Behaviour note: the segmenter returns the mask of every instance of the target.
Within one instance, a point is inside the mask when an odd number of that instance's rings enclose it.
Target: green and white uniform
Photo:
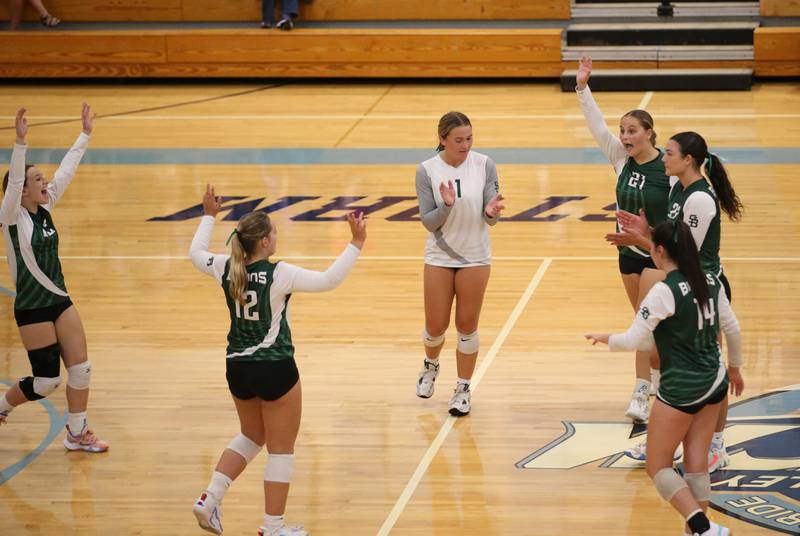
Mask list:
[[[721,214],[719,202],[713,189],[703,177],[696,181],[686,188],[674,177],[671,182],[673,183],[669,198],[669,210],[667,216],[670,221],[682,220],[689,226],[699,251],[701,264],[704,270],[711,272],[720,277],[723,271],[719,255],[721,236]]]
[[[69,185],[88,146],[89,136],[82,133],[62,161],[47,189],[49,200],[47,204],[39,206],[36,213],[31,213],[21,205],[22,190],[25,184],[25,165],[26,145],[15,145],[12,154],[8,185],[0,209],[0,221],[2,225],[11,276],[15,284],[17,294],[14,305],[16,310],[27,310],[47,307],[69,300],[58,254],[59,237],[51,216],[51,212]]]
[[[638,215],[639,209],[643,209],[651,227],[667,220],[667,201],[670,188],[670,178],[666,175],[661,150],[655,159],[639,165],[633,158],[629,157],[619,137],[608,128],[602,114],[593,97],[588,85],[584,90],[576,90],[589,129],[601,149],[612,164],[617,175],[616,196],[616,204],[619,209]],[[649,252],[636,246],[618,246],[620,254],[642,259],[649,259]],[[621,230],[617,223],[617,232]]]
[[[197,269],[214,278],[222,285],[230,316],[230,325],[226,354],[228,359],[236,361],[254,361],[290,359],[295,355],[289,323],[289,300],[293,292],[319,292],[335,288],[344,280],[354,265],[360,253],[358,248],[350,244],[325,272],[310,271],[282,261],[276,262],[261,260],[247,266],[248,284],[245,293],[246,301],[244,305],[238,303],[231,296],[229,286],[230,255],[219,255],[208,252],[215,219],[211,216],[203,216],[190,247],[190,258]]]
[[[668,273],[665,280],[654,285],[643,301],[633,323],[627,332],[610,336],[609,347],[611,351],[650,350],[655,340],[661,361],[661,380],[657,397],[671,406],[688,406],[701,403],[728,386],[727,370],[722,362],[717,336],[721,328],[725,334],[728,347],[728,365],[739,367],[742,363],[740,334],[738,322],[718,278],[710,273],[706,273],[710,294],[709,302],[701,309],[687,280],[681,272],[675,270]]]

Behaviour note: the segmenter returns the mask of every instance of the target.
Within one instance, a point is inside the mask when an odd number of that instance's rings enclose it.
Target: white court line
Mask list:
[[[415,490],[456,421],[458,417],[448,416],[414,472],[390,513],[379,530],[376,536],[387,536],[391,530],[413,494]],[[529,301],[551,263],[553,259],[548,257],[541,264],[501,330],[472,378],[469,389],[474,392],[508,335]]]
[[[180,120],[199,121],[230,120],[357,120],[438,120],[440,116],[428,115],[374,114],[369,115],[357,114],[320,114],[316,115],[300,114],[262,114],[228,115],[142,115],[135,115],[116,116],[97,118],[105,121],[151,121]],[[800,114],[774,114],[740,113],[719,114],[709,113],[686,113],[682,114],[659,114],[659,119],[793,119],[800,118]],[[534,114],[520,115],[488,114],[469,116],[475,119],[492,120],[568,120],[585,121],[583,114]],[[81,117],[73,116],[38,116],[30,118],[31,122],[38,121],[61,121],[71,120],[78,121]],[[620,116],[611,114],[603,116],[611,120],[616,120]],[[16,116],[0,116],[0,120],[11,120]],[[645,99],[649,93],[652,99],[652,92],[647,93]],[[645,103],[645,104],[649,104],[649,98]]]
[[[651,91],[647,91],[649,92],[646,92],[641,101],[639,104],[638,109],[645,110],[647,106],[650,102],[655,92]]]
[[[561,261],[617,261],[619,257],[603,256],[494,256],[491,260],[502,261],[539,261],[549,259]],[[188,255],[171,256],[76,256],[60,255],[59,259],[77,260],[189,260]],[[722,257],[721,261],[744,262],[800,262],[800,257]],[[359,259],[363,261],[423,261],[423,256],[360,256]],[[276,256],[277,259],[294,260],[334,260],[339,258],[335,255],[314,256],[310,255],[288,255],[286,256]],[[7,259],[7,256],[0,256],[0,259]]]

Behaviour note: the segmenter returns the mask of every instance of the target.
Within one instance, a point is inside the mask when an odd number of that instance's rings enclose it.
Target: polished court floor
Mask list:
[[[200,534],[190,510],[222,450],[239,428],[223,375],[227,314],[219,287],[192,267],[187,256],[206,182],[230,198],[215,231],[211,249],[221,252],[239,214],[267,206],[280,235],[276,258],[323,270],[349,241],[342,206],[370,207],[369,237],[361,258],[347,281],[334,292],[293,296],[291,322],[304,393],[304,412],[287,515],[317,535],[435,535],[682,534],[679,517],[660,500],[641,466],[621,460],[617,453],[638,441],[623,416],[633,381],[633,356],[591,347],[581,335],[592,330],[623,330],[631,318],[612,249],[602,238],[612,227],[615,177],[586,128],[575,96],[549,84],[339,84],[281,85],[94,85],[0,86],[0,138],[11,149],[15,108],[25,104],[30,113],[29,156],[50,176],[79,131],[80,102],[88,101],[99,114],[90,148],[74,182],[54,214],[67,286],[85,324],[94,372],[89,414],[91,425],[112,447],[103,456],[66,453],[60,443],[64,397],[62,389],[47,402],[19,407],[0,431],[0,535],[89,534],[174,535]],[[652,113],[662,145],[674,131],[697,130],[726,161],[734,185],[747,208],[741,224],[723,223],[722,256],[743,331],[747,404],[732,412],[727,444],[737,452],[715,492],[713,518],[743,535],[800,531],[800,398],[799,271],[800,86],[796,83],[757,84],[751,92],[679,93],[598,93],[596,97],[613,129],[624,111],[642,106]],[[491,230],[494,264],[481,319],[481,349],[470,416],[456,421],[445,408],[455,379],[454,332],[449,331],[435,397],[424,401],[413,394],[422,355],[422,253],[427,232],[415,219],[414,167],[433,153],[438,117],[450,110],[461,110],[473,119],[475,149],[496,159],[508,218]],[[259,457],[230,490],[222,507],[226,534],[254,534],[261,518],[263,457]],[[0,272],[0,381],[9,382],[29,372],[13,316],[12,284],[4,258]]]

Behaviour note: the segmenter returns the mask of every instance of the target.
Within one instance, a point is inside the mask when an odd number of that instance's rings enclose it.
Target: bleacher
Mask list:
[[[32,21],[19,32],[0,32],[0,75],[8,78],[67,77],[290,77],[294,78],[447,77],[457,78],[490,77],[554,78],[575,67],[575,58],[584,50],[596,57],[597,81],[601,81],[603,70],[647,69],[652,70],[726,68],[732,70],[749,70],[757,76],[797,76],[800,72],[800,33],[794,19],[776,18],[777,26],[762,17],[800,17],[800,0],[675,2],[676,16],[667,20],[654,14],[659,2],[584,0],[441,0],[423,3],[385,0],[315,0],[301,3],[300,23],[293,32],[260,29],[260,0],[48,0],[47,9],[67,22],[55,30],[37,29]],[[632,21],[614,31],[602,26],[619,10],[630,13],[645,28],[673,41],[668,45],[641,44],[639,51],[621,51],[620,47],[631,47]],[[722,14],[722,21],[696,22],[697,10]],[[700,24],[728,25],[732,28],[712,31]],[[8,19],[7,4],[1,3],[0,19]],[[739,15],[724,15],[726,9],[738,9]],[[26,13],[26,20],[36,21],[35,13]],[[701,55],[689,46],[705,47]],[[697,26],[682,31],[677,25]],[[698,46],[691,40],[700,38],[704,40]]]

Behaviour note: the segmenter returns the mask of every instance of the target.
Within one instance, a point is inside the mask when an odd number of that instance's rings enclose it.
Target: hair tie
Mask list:
[[[231,233],[228,238],[226,242],[226,246],[229,245],[234,235],[238,235],[238,229],[235,228]]]

